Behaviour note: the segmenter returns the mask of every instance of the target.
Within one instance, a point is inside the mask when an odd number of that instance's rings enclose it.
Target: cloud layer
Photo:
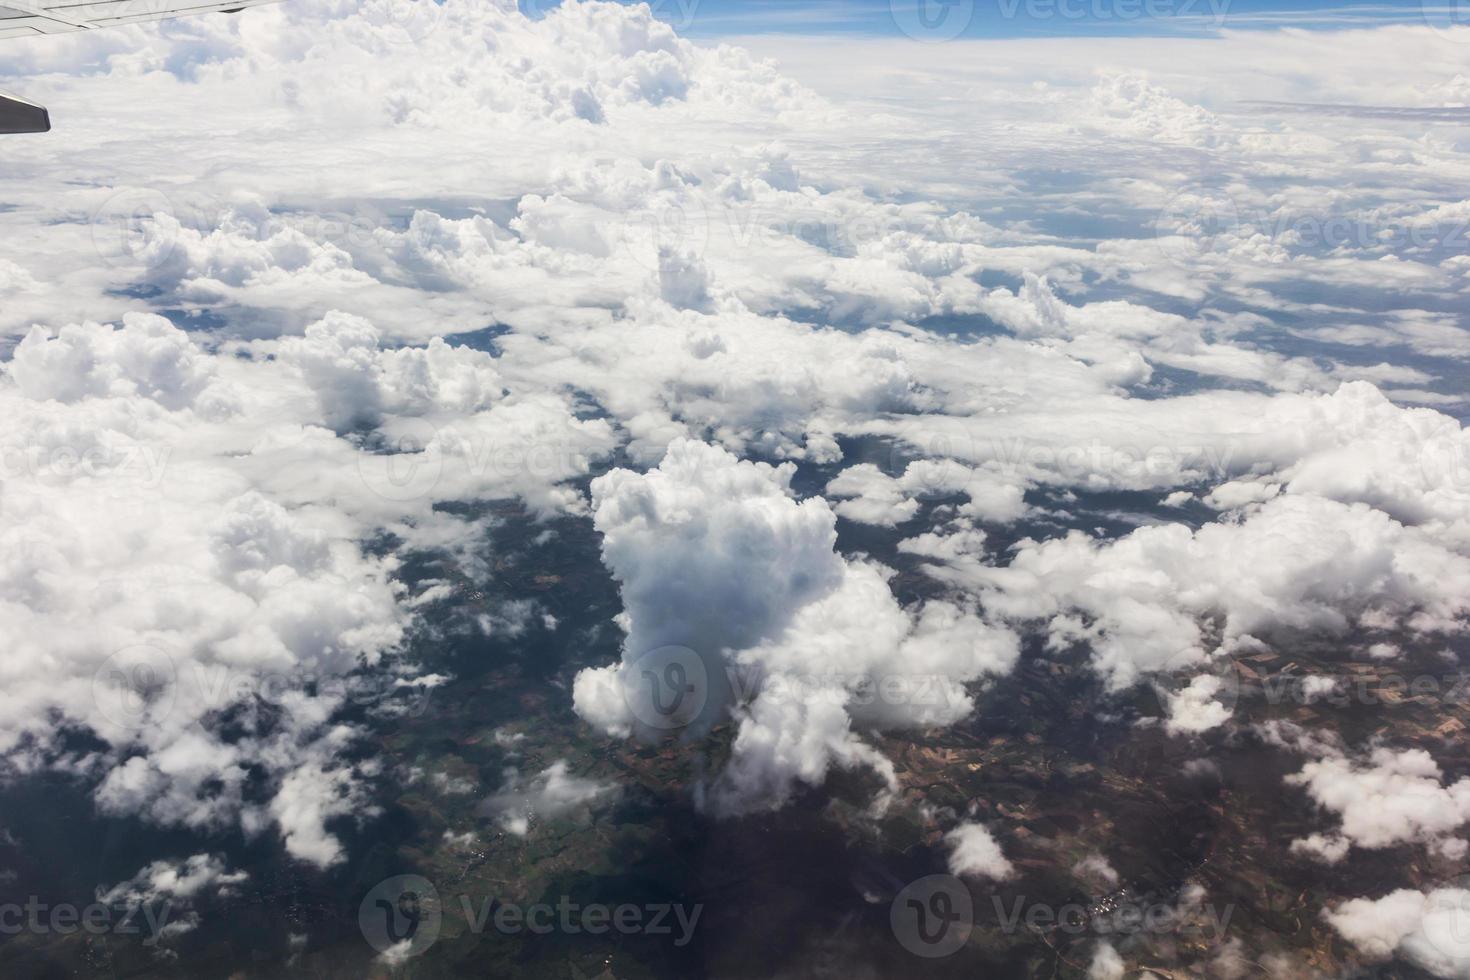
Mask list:
[[[52,105],[63,124],[48,141],[17,142],[0,171],[0,411],[0,630],[16,639],[0,664],[0,754],[9,773],[69,772],[87,784],[101,810],[204,833],[272,834],[292,857],[325,867],[341,859],[340,822],[373,817],[380,762],[354,751],[400,691],[433,683],[403,652],[447,586],[405,586],[404,561],[448,554],[489,575],[483,522],[446,503],[517,500],[532,517],[590,521],[622,598],[622,659],[577,673],[569,698],[600,740],[682,733],[691,753],[720,721],[732,721],[729,762],[699,785],[700,802],[722,816],[769,810],[823,786],[833,766],[861,772],[880,806],[898,783],[877,735],[963,724],[1022,656],[1081,651],[1110,696],[1166,676],[1165,734],[1189,739],[1233,724],[1218,665],[1303,631],[1341,644],[1343,658],[1459,643],[1470,608],[1470,442],[1462,426],[1467,291],[1465,141],[1423,116],[1464,107],[1463,44],[1432,30],[1222,36],[1208,43],[1123,40],[1004,45],[784,47],[788,72],[735,46],[691,44],[640,7],[571,2],[531,20],[508,4],[300,1],[241,14],[12,44],[2,81]],[[1296,850],[1338,862],[1357,849],[1428,843],[1442,857],[1462,848],[1463,782],[1422,749],[1278,732],[1273,747],[1309,753],[1294,779],[1324,821]],[[1461,976],[1422,890],[1344,903],[1331,921],[1361,948]],[[491,812],[511,832],[612,795],[562,765],[508,778]],[[984,827],[946,827],[956,871],[1001,877],[1010,866]],[[892,563],[918,562],[919,586],[846,541],[892,541]],[[1120,953],[1101,946],[1092,973],[1118,976]]]

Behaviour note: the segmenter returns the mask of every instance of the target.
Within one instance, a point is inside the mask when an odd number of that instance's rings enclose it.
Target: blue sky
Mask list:
[[[1367,4],[1336,0],[1120,0],[649,0],[657,15],[690,36],[747,35],[761,33],[886,36],[916,35],[925,40],[946,40],[952,37],[1001,38],[1094,35],[1110,36],[1212,33],[1221,29],[1265,29],[1286,26],[1314,29],[1332,29],[1390,24],[1470,23],[1470,0],[1379,0]],[[523,7],[553,7],[553,0],[522,0]]]

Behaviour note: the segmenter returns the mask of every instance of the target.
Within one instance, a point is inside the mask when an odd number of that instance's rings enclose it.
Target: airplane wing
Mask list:
[[[0,0],[0,39],[58,33],[170,18],[216,11],[233,11],[277,0],[127,0],[95,0],[91,2],[72,0]]]
[[[44,107],[20,98],[0,93],[0,135],[47,132],[50,128],[49,114]]]
[[[0,39],[37,36],[164,19],[218,11],[231,12],[279,0],[121,0],[0,0]],[[44,107],[0,92],[0,134],[47,132],[50,128],[49,116]]]

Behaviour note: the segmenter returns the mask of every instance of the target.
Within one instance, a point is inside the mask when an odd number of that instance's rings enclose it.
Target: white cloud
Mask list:
[[[1027,513],[1023,499],[1024,485],[984,469],[968,467],[949,459],[931,460],[925,459],[908,463],[902,475],[896,478],[887,476],[871,463],[860,463],[845,469],[827,485],[827,495],[843,499],[834,508],[840,516],[862,523],[891,526],[911,520],[918,511],[918,499],[963,494],[970,498],[959,510],[966,517],[1009,524]]]
[[[1344,902],[1335,909],[1324,910],[1323,918],[1364,954],[1375,959],[1385,959],[1396,954],[1438,977],[1454,980],[1470,977],[1470,891],[1458,888],[1438,888],[1425,893],[1409,889],[1400,889],[1375,900],[1360,898]]]
[[[1346,858],[1352,846],[1349,840],[1339,835],[1328,835],[1313,833],[1304,838],[1292,841],[1290,848],[1292,853],[1306,854],[1328,864],[1335,864]]]
[[[1427,752],[1416,748],[1397,752],[1382,746],[1373,750],[1368,761],[1360,764],[1343,757],[1329,757],[1306,763],[1300,772],[1287,778],[1290,783],[1304,787],[1317,804],[1341,818],[1340,837],[1358,847],[1377,849],[1404,843],[1440,844],[1470,819],[1470,778],[1442,785],[1443,773]],[[1341,857],[1344,844],[1314,836],[1301,844],[1301,849],[1318,853],[1330,861]]]
[[[891,784],[892,768],[853,728],[953,723],[974,709],[963,685],[986,674],[1007,672],[1018,655],[1017,639],[951,604],[936,602],[913,614],[897,606],[877,566],[844,560],[836,551],[835,517],[824,499],[795,500],[788,487],[794,468],[741,461],[715,446],[676,440],[658,468],[643,475],[619,469],[593,481],[594,522],[603,535],[603,559],[620,583],[628,624],[622,664],[583,671],[576,679],[573,696],[580,715],[612,734],[623,735],[645,726],[627,692],[638,689],[639,658],[673,644],[694,651],[710,707],[697,722],[706,727],[725,710],[734,709],[739,725],[730,762],[713,787],[713,804],[724,811],[776,807],[785,802],[797,781],[818,786],[830,765],[871,767]],[[757,679],[750,691],[732,691],[728,677]]]
[[[1111,891],[1119,885],[1120,877],[1118,873],[1102,854],[1093,853],[1085,856],[1073,865],[1072,873],[1085,882],[1101,891]]]
[[[1124,962],[1114,946],[1105,940],[1099,940],[1087,969],[1087,980],[1122,980],[1126,971]]]
[[[611,439],[605,423],[577,420],[558,398],[505,392],[489,355],[436,341],[421,349],[380,350],[370,324],[335,314],[276,350],[275,359],[212,354],[161,317],[130,313],[119,327],[90,323],[28,333],[0,378],[0,399],[11,425],[0,442],[5,454],[1,622],[17,644],[7,662],[0,747],[18,770],[60,765],[92,775],[100,809],[213,832],[234,823],[251,835],[274,824],[292,855],[322,865],[341,858],[327,822],[373,815],[363,787],[374,767],[338,761],[357,733],[331,721],[355,685],[391,691],[412,669],[395,658],[412,616],[392,558],[369,558],[357,544],[374,526],[394,526],[406,539],[435,538],[434,500],[522,495],[531,507],[575,511],[584,505],[560,481],[579,475]],[[434,483],[380,481],[373,466],[386,460],[320,425],[395,426],[430,419],[446,420],[430,430]],[[107,753],[78,759],[60,754],[55,713],[102,736]],[[271,796],[264,803],[247,801],[244,788],[255,766],[263,766]],[[248,736],[225,736],[243,723]],[[370,676],[387,672],[387,688]]]
[[[570,815],[585,817],[594,805],[604,805],[619,795],[616,785],[570,774],[566,760],[559,760],[529,779],[523,778],[516,769],[506,769],[504,785],[481,805],[480,812],[495,819],[504,830],[519,836],[526,836],[534,822],[551,820]]]
[[[1463,48],[1429,30],[1233,35],[1203,43],[1119,38],[924,47],[854,39],[845,47],[763,40],[825,98],[740,48],[687,43],[642,8],[568,2],[533,22],[508,5],[448,1],[405,28],[387,4],[301,0],[232,16],[10,44],[5,84],[58,104],[58,132],[6,150],[0,334],[20,338],[0,380],[6,467],[0,518],[0,630],[20,639],[0,664],[0,752],[18,773],[54,766],[87,775],[102,809],[207,832],[275,833],[297,858],[326,865],[342,856],[329,824],[370,813],[374,761],[348,763],[361,733],[336,721],[345,692],[288,692],[245,740],[225,739],[220,717],[273,676],[413,678],[398,651],[428,599],[395,582],[403,552],[449,550],[473,563],[482,537],[436,502],[519,498],[535,516],[593,517],[626,608],[624,662],[578,675],[573,696],[581,716],[617,736],[637,729],[624,687],[639,653],[673,643],[697,650],[737,728],[731,760],[704,798],[723,813],[777,806],[838,764],[895,778],[866,732],[952,724],[973,712],[975,684],[1013,668],[1022,628],[1091,647],[1094,666],[1114,689],[1159,670],[1193,671],[1259,632],[1393,630],[1399,650],[1421,635],[1461,633],[1470,589],[1470,450],[1442,359],[1465,359],[1466,259],[1376,234],[1463,216],[1464,148],[1440,131],[1375,120],[1369,106],[1436,107],[1463,102]],[[1298,847],[1329,859],[1377,841],[1422,840],[1446,854],[1456,846],[1459,787],[1400,753],[1368,766],[1333,757],[1307,764],[1302,783],[1344,826]],[[947,591],[919,608],[900,608],[883,567],[836,551],[835,515],[887,529],[914,519],[931,503],[936,517],[900,543]],[[1221,509],[1214,523],[1051,536],[1058,522],[1087,528],[1087,493],[1119,491]],[[158,650],[177,673],[118,723],[126,689],[93,686],[115,653]],[[592,792],[556,766],[509,786],[511,824]],[[1170,728],[1193,733],[1221,726],[1228,705],[1206,672],[1168,701]],[[850,440],[897,443],[891,468],[852,461],[815,498],[796,500],[793,468],[836,465]],[[95,756],[62,758],[55,719],[95,730],[107,746]],[[1262,731],[1271,743],[1323,756],[1336,736],[1278,725]],[[591,508],[571,484],[622,449],[628,464],[595,482]],[[1405,803],[1366,814],[1358,795],[1377,784],[1406,788]],[[1254,99],[1347,104],[1340,114],[1245,105]],[[1359,239],[1314,247],[1309,238],[1340,217]],[[379,558],[360,543],[380,527],[405,545]],[[532,611],[510,607],[485,625],[513,635]],[[1030,519],[1014,550],[991,528]],[[242,789],[259,766],[268,782],[263,802]],[[475,350],[443,338],[480,329]],[[1036,160],[1084,160],[1064,173]]]
[[[1181,732],[1196,734],[1216,728],[1225,723],[1231,717],[1231,709],[1216,699],[1223,685],[1221,678],[1210,674],[1200,674],[1191,679],[1188,685],[1177,692],[1166,696],[1167,719],[1166,727],[1172,734]]]
[[[1128,686],[1143,673],[1204,664],[1214,648],[1203,628],[1202,617],[1220,615],[1225,641],[1274,630],[1303,628],[1339,634],[1357,623],[1395,622],[1418,632],[1461,632],[1470,582],[1470,559],[1448,549],[1437,539],[1361,504],[1346,505],[1314,496],[1288,494],[1268,501],[1239,522],[1207,524],[1193,533],[1181,523],[1141,528],[1116,541],[1100,543],[1078,532],[1044,542],[1022,541],[1008,567],[970,567],[955,577],[984,589],[987,609],[1006,618],[1045,621],[1053,644],[1090,643],[1094,663],[1114,687]]]
[[[981,876],[993,879],[1004,879],[1010,877],[1014,870],[1011,864],[1004,856],[998,843],[983,825],[965,822],[948,833],[944,839],[950,848],[949,868],[952,874]]]
[[[202,920],[194,905],[202,900],[233,897],[250,877],[245,871],[229,871],[222,857],[202,853],[193,855],[180,863],[169,860],[154,861],[141,869],[130,879],[110,887],[96,889],[97,901],[111,907],[127,909],[132,916],[137,916],[139,910],[147,908],[148,921],[154,925],[153,939],[165,941],[196,929]]]
[[[108,903],[139,903],[156,901],[162,899],[191,899],[207,890],[221,896],[228,895],[237,890],[237,886],[248,880],[249,875],[242,871],[228,872],[222,859],[216,855],[195,854],[180,864],[168,861],[155,861],[143,868],[131,879],[107,889],[99,889],[99,900]]]

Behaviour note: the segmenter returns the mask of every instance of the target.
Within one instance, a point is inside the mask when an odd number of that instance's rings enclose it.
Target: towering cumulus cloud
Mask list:
[[[589,722],[618,737],[652,729],[641,699],[645,658],[673,645],[692,651],[697,685],[709,708],[696,722],[707,726],[728,710],[739,721],[731,760],[712,788],[713,806],[722,813],[780,807],[798,783],[820,785],[830,765],[871,768],[892,785],[891,765],[860,737],[861,729],[951,723],[973,710],[963,685],[984,675],[1008,671],[1019,653],[1016,637],[951,604],[935,601],[918,610],[904,610],[892,597],[880,566],[836,554],[835,515],[823,498],[795,499],[789,486],[795,467],[742,461],[721,448],[690,440],[672,442],[660,466],[644,474],[618,469],[592,482],[595,527],[603,534],[603,559],[621,584],[627,629],[622,663],[580,672],[574,687],[575,708]]]

